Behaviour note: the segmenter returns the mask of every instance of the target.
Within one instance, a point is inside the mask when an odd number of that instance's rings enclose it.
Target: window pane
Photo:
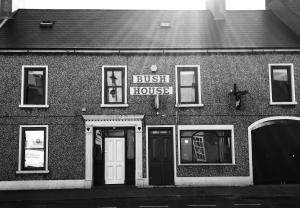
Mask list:
[[[288,80],[288,74],[286,69],[274,69],[273,72],[273,79],[276,81],[283,81],[287,82]]]
[[[195,103],[196,99],[195,98],[195,88],[181,88],[180,91],[180,96],[181,94],[180,101],[182,103]]]
[[[25,156],[24,167],[27,168],[43,168],[44,166],[44,150],[25,150]]]
[[[288,102],[292,101],[291,90],[291,85],[289,77],[290,76],[287,69],[273,69],[272,71],[273,75],[272,86],[272,100],[275,102]]]
[[[181,138],[181,162],[192,162],[192,142],[191,138],[190,138],[185,137]]]
[[[195,86],[195,72],[193,71],[180,71],[180,86]]]
[[[25,131],[25,148],[44,148],[44,131],[27,131],[29,130]]]
[[[100,161],[104,158],[102,158],[103,144],[103,134],[101,130],[96,130],[95,137],[95,155],[94,159],[98,161]]]
[[[106,76],[107,81],[107,85],[110,86],[122,86],[122,71],[112,71],[108,70],[107,73],[107,78]]]
[[[119,87],[118,88],[116,87],[108,87],[107,90],[108,90],[107,97],[107,102],[111,103],[118,102],[116,103],[121,103],[123,99],[123,89]]]
[[[107,137],[125,137],[124,129],[107,129],[106,134]]]
[[[195,130],[191,136],[191,131],[180,131],[181,139],[180,143],[181,147],[181,162],[192,163],[232,163],[231,146],[231,130],[222,130],[218,131],[212,130],[201,131]]]
[[[45,104],[45,91],[44,86],[45,88],[44,77],[44,71],[28,70],[27,71],[27,79],[25,82],[25,88],[26,92],[25,95],[25,104]]]

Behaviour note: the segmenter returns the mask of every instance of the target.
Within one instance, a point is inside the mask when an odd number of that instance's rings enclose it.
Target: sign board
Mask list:
[[[171,87],[130,87],[130,95],[169,95],[173,94],[173,88]]]
[[[133,83],[169,83],[169,75],[133,75]]]
[[[0,18],[6,18],[11,17],[12,9],[12,0],[0,0]]]

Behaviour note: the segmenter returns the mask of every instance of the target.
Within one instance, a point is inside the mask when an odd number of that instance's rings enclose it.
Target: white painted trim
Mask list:
[[[18,170],[15,172],[18,174],[24,174],[37,173],[46,174],[44,173],[49,173],[48,166],[48,138],[49,140],[48,131],[48,125],[20,125],[19,128],[19,149],[18,166]],[[45,144],[45,170],[22,170],[21,163],[22,165],[22,129],[25,128],[45,128],[46,138],[44,138],[46,143]]]
[[[253,184],[253,162],[252,145],[252,133],[251,135],[252,130],[256,129],[255,127],[262,124],[263,123],[268,121],[285,120],[291,120],[300,121],[300,117],[282,116],[276,116],[272,117],[269,117],[261,119],[251,124],[248,128],[248,137],[249,155],[249,170],[250,174],[251,184]]]
[[[85,121],[86,135],[86,153],[85,158],[86,156],[85,173],[85,180],[93,182],[93,127],[135,127],[135,162],[136,166],[135,171],[135,185],[141,187],[146,185],[145,179],[143,177],[143,145],[142,139],[143,135],[143,121],[144,115],[82,115]]]
[[[200,65],[176,65],[175,68],[175,78],[176,84],[176,102],[175,106],[178,107],[201,107],[203,106],[202,102],[201,93],[201,84],[202,84],[201,80],[200,69]],[[180,67],[196,67],[197,69],[198,88],[198,99],[197,103],[193,104],[182,104],[178,103],[179,99],[178,86],[179,81],[177,80],[179,79],[178,74],[178,68]]]
[[[172,128],[173,140],[173,154],[174,172],[174,185],[175,183],[175,179],[177,174],[177,170],[176,166],[177,162],[176,153],[176,134],[175,125],[146,125],[146,182],[147,186],[150,186],[149,181],[149,143],[148,145],[149,139],[149,128]]]
[[[175,185],[178,186],[198,186],[202,187],[213,186],[247,186],[252,185],[251,180],[249,176],[234,176],[232,177],[176,177]]]
[[[128,107],[127,90],[127,66],[125,65],[103,65],[102,68],[102,81],[101,79],[102,85],[102,96],[101,107]],[[114,104],[110,103],[110,104],[105,103],[105,80],[105,69],[108,68],[124,68],[124,99],[124,103],[120,104]]]
[[[152,54],[159,53],[172,53],[170,54],[177,53],[231,53],[253,53],[258,52],[256,53],[267,52],[265,53],[272,52],[270,53],[277,52],[300,52],[299,48],[292,49],[288,48],[282,49],[275,48],[269,49],[261,49],[249,48],[251,49],[244,48],[240,48],[242,49],[236,48],[238,49],[148,49],[144,50],[134,49],[126,49],[122,50],[116,49],[117,50],[111,49],[93,49],[89,50],[77,49],[69,49],[71,50],[65,49],[45,49],[47,50],[39,49],[27,49],[23,50],[13,49],[0,49],[0,53],[88,53],[111,54],[118,54],[141,53],[154,53]]]
[[[33,190],[52,189],[86,189],[91,188],[91,183],[90,181],[82,180],[27,180],[23,181],[0,181],[0,190]]]
[[[175,104],[175,107],[203,107],[204,105],[200,103],[201,104]]]
[[[101,104],[100,107],[127,107],[130,105],[126,104]]]
[[[269,75],[269,83],[270,101],[270,105],[295,105],[297,104],[295,96],[295,90],[294,73],[294,67],[292,63],[273,63],[268,65]],[[272,78],[271,71],[272,66],[288,66],[290,67],[291,81],[291,87],[292,101],[290,102],[274,102],[272,99]]]
[[[23,171],[16,171],[16,174],[48,174],[49,172],[49,170],[45,171],[44,170],[40,171],[35,170],[33,171],[27,171],[21,170]]]
[[[22,65],[22,69],[21,86],[21,104],[18,106],[21,108],[47,108],[49,107],[48,102],[48,66],[46,65]],[[24,104],[24,85],[25,79],[24,81],[25,75],[25,68],[45,68],[45,103],[44,105],[40,105]]]
[[[49,105],[26,105],[22,104],[18,106],[21,108],[49,108]]]
[[[177,139],[178,145],[178,150],[177,148],[178,154],[178,165],[181,166],[188,166],[190,165],[195,166],[212,165],[216,166],[225,165],[235,165],[235,149],[234,130],[234,126],[232,125],[178,125],[178,130],[177,135],[178,141]],[[230,163],[181,163],[181,152],[180,135],[180,131],[182,130],[230,130],[231,132],[231,148],[232,162]]]

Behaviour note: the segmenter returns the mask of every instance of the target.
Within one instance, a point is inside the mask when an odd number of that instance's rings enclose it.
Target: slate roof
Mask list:
[[[300,38],[278,19],[272,12],[267,10],[251,11],[227,11],[225,21],[215,21],[208,10],[191,11],[169,10],[165,11],[161,10],[43,10],[21,9],[14,15],[13,19],[9,19],[0,31],[0,49],[229,49],[252,48],[300,48]],[[50,20],[55,21],[53,28],[43,29],[39,25],[42,20]],[[160,28],[160,22],[170,22],[170,28]]]

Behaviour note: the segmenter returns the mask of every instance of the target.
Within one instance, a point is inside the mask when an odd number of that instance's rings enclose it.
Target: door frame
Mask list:
[[[149,143],[149,129],[152,128],[157,129],[161,129],[172,128],[173,142],[173,158],[174,176],[174,186],[175,184],[175,179],[177,175],[177,171],[176,166],[177,162],[176,151],[176,132],[175,125],[146,125],[146,182],[147,186],[152,186],[150,185],[149,184]]]
[[[85,188],[91,188],[93,185],[93,165],[94,161],[93,157],[94,135],[93,130],[94,132],[94,127],[134,127],[135,129],[135,186],[142,187],[146,185],[145,180],[143,177],[143,143],[142,139],[143,135],[143,123],[144,115],[83,115],[83,119],[85,120],[85,139],[86,137],[85,144],[85,178],[86,184]]]
[[[249,156],[249,166],[250,184],[255,185],[254,183],[253,174],[253,159],[252,142],[252,131],[256,129],[257,128],[262,127],[264,122],[270,121],[283,120],[289,120],[300,121],[300,117],[286,116],[275,116],[273,117],[268,117],[258,120],[250,125],[248,128],[248,138]]]

